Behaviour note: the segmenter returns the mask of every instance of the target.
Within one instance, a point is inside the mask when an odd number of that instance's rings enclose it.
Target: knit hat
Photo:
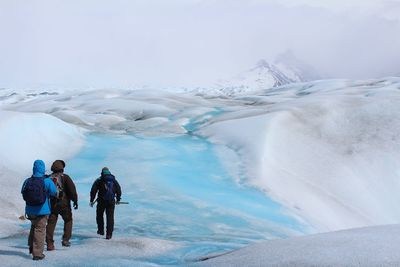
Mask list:
[[[54,172],[63,172],[65,167],[66,166],[64,161],[62,160],[58,160],[54,161],[51,167],[51,171]]]
[[[107,167],[103,167],[101,173],[102,175],[107,174],[111,174],[111,173]]]

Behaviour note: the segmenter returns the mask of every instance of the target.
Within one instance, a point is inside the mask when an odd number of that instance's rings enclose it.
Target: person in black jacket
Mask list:
[[[93,183],[90,194],[90,206],[93,207],[95,200],[96,194],[98,193],[97,199],[96,220],[98,227],[97,234],[104,235],[104,210],[106,213],[107,222],[106,231],[106,239],[111,239],[114,227],[114,213],[115,205],[120,203],[121,195],[121,188],[114,175],[112,175],[110,171],[107,167],[103,167],[101,172],[101,176]]]

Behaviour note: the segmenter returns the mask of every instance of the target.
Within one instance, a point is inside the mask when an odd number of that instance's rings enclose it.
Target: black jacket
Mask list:
[[[98,200],[104,200],[104,197],[106,192],[105,179],[105,175],[102,175],[102,176],[95,180],[95,181],[92,186],[90,194],[90,202],[94,202],[97,192],[98,194]],[[116,196],[116,200],[120,202],[122,191],[121,193],[121,188],[119,184],[115,178],[112,174],[106,174],[114,177],[113,188],[113,190]]]

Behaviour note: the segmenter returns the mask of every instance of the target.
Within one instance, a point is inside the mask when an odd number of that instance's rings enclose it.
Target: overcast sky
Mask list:
[[[205,86],[218,79],[229,77],[250,68],[261,58],[271,61],[279,54],[289,49],[300,59],[311,65],[321,73],[337,78],[369,78],[400,74],[400,0],[196,0],[24,0],[0,0],[0,87],[58,86],[63,87],[129,87],[145,84],[155,86]]]

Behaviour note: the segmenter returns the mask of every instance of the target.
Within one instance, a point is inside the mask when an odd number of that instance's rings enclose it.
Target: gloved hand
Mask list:
[[[73,205],[74,209],[77,210],[78,208],[78,202],[74,202]]]
[[[95,203],[96,202],[90,202],[89,206],[90,204],[90,207],[93,207]]]
[[[120,200],[117,200],[115,204],[118,205],[120,204]]]

